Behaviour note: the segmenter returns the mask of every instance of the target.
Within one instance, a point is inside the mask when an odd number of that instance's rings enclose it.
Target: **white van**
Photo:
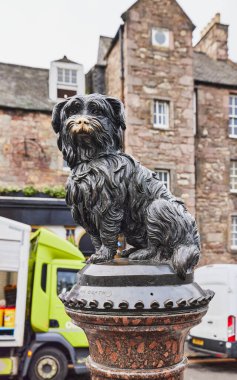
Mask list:
[[[236,328],[237,310],[237,265],[233,264],[213,264],[196,269],[194,277],[196,282],[204,289],[210,289],[214,291],[215,295],[209,305],[209,309],[207,313],[203,318],[202,322],[190,330],[189,348],[194,350],[212,354],[216,356],[237,358],[237,332]]]

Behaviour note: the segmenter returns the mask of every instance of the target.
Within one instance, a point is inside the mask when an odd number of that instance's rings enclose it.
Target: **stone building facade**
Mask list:
[[[175,0],[137,0],[122,16],[123,24],[114,38],[110,40],[109,49],[103,51],[105,62],[105,93],[118,97],[124,101],[127,120],[127,129],[125,135],[125,150],[151,169],[156,170],[175,195],[183,199],[191,212],[195,214],[200,229],[203,255],[201,263],[226,262],[237,262],[237,153],[236,148],[237,126],[237,65],[228,59],[228,26],[221,24],[219,13],[214,17],[203,32],[200,40],[196,46],[192,47],[192,33],[194,26],[189,18]],[[90,88],[90,92],[97,92],[96,86]]]
[[[1,145],[0,154],[0,185],[2,188],[13,187],[17,187],[21,188],[25,186],[30,185],[41,188],[42,186],[51,185],[54,183],[63,183],[63,179],[58,164],[59,156],[56,147],[55,137],[53,131],[49,128],[51,120],[51,116],[52,108],[54,103],[49,100],[48,89],[48,70],[32,68],[14,65],[0,64],[1,78],[7,78],[6,82],[6,87],[10,84],[13,88],[4,88],[4,83],[1,83],[0,116],[1,135],[0,136]]]
[[[84,75],[79,64],[71,61],[64,57],[63,59],[55,61],[51,64],[51,70],[22,66],[0,63],[0,136],[0,187],[17,187],[21,188],[28,185],[31,185],[39,189],[46,186],[64,185],[67,174],[64,167],[62,156],[58,150],[54,131],[51,127],[51,117],[53,105],[61,99],[56,93],[63,93],[63,96],[73,95],[79,92],[84,94]],[[66,76],[57,81],[57,67],[62,75],[67,71]],[[74,71],[75,79],[69,75]]]
[[[63,57],[64,58],[51,63],[51,70],[0,63],[0,202],[0,216],[8,217],[33,226],[50,226],[60,233],[65,234],[64,226],[73,227],[74,223],[63,199],[53,198],[46,194],[63,191],[68,174],[68,170],[58,149],[55,134],[51,126],[51,117],[53,105],[60,100],[61,93],[65,96],[75,94],[79,92],[84,93],[84,76],[82,66]],[[38,193],[32,197],[27,196],[33,191]]]
[[[196,100],[197,117],[195,143],[196,181],[196,207],[198,223],[200,227],[204,256],[203,263],[224,262],[236,262],[237,224],[237,168],[237,148],[236,144],[237,132],[237,65],[228,59],[228,26],[221,24],[218,13],[202,32],[201,39],[194,48],[195,59],[194,68],[196,74],[194,79]]]

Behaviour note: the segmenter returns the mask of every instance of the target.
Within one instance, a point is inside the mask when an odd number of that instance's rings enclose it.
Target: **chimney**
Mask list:
[[[204,29],[201,33],[201,39],[194,48],[194,51],[199,52],[205,53],[211,58],[217,60],[228,60],[228,25],[222,24],[220,17],[220,13],[217,13]]]

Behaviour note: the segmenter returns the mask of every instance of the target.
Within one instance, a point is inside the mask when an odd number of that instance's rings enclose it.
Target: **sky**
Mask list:
[[[70,59],[83,64],[86,72],[96,63],[99,35],[113,37],[122,21],[120,16],[129,6],[135,2],[134,0],[0,0],[0,62],[10,63],[36,67],[49,68],[51,61],[61,58],[65,55]],[[193,36],[194,44],[199,39],[200,32],[217,12],[221,12],[221,22],[229,25],[229,53],[232,60],[237,61],[237,25],[236,21],[237,9],[237,0],[177,0],[196,26]]]

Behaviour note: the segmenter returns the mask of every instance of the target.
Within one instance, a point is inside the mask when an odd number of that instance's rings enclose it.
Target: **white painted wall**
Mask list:
[[[77,91],[77,94],[84,95],[85,93],[85,80],[84,69],[82,64],[72,63],[62,62],[52,61],[50,65],[49,76],[49,97],[51,100],[56,102],[61,100],[57,98],[57,88],[74,90]],[[58,87],[57,80],[57,68],[70,69],[76,70],[77,72],[77,83],[76,85],[72,84],[60,84]]]

